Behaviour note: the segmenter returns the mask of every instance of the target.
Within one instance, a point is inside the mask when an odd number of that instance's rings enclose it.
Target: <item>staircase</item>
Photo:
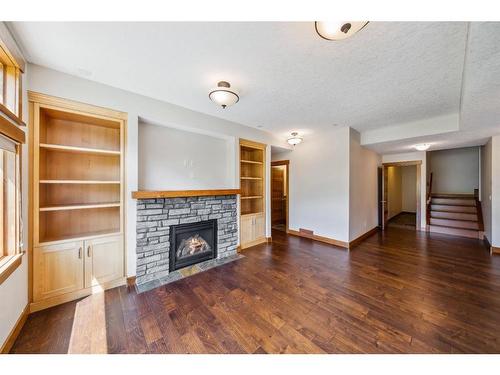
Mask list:
[[[449,194],[431,194],[428,201],[428,227],[430,232],[435,232],[465,237],[483,239],[484,234],[483,230],[481,206],[479,201],[475,195]]]

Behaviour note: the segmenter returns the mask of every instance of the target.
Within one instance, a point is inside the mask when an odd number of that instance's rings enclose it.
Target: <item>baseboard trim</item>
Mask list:
[[[299,231],[288,229],[287,233],[296,236],[306,238],[325,243],[346,249],[350,248],[349,247],[349,243],[331,238],[317,235],[315,235],[313,231],[301,228],[300,227]]]
[[[355,239],[349,242],[349,249],[351,249],[356,246],[360,244],[362,242],[367,238],[378,232],[379,228],[378,225],[367,232],[363,234]]]
[[[134,287],[136,284],[136,276],[129,276],[128,278],[127,276],[126,282],[128,287]]]
[[[29,303],[24,308],[22,312],[11,331],[7,337],[6,341],[5,341],[0,349],[0,354],[8,354],[10,351],[18,336],[26,321],[29,314]]]
[[[266,237],[267,244],[268,243],[272,243],[272,237]]]
[[[500,255],[500,247],[491,246],[490,249],[490,254],[495,255]]]
[[[299,231],[288,229],[287,233],[295,236],[312,239],[317,241],[326,243],[349,250],[358,245],[362,242],[367,238],[379,231],[378,225],[350,242],[346,242],[327,237],[317,235],[311,230],[300,228]]]
[[[240,245],[238,245],[236,251],[237,249],[237,253],[240,253],[242,249]]]

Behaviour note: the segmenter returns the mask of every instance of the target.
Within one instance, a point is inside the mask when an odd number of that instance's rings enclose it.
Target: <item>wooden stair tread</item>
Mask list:
[[[467,219],[449,218],[434,216],[432,216],[432,211],[431,213],[431,219],[448,220],[456,221],[471,222],[477,223],[478,221],[476,216],[476,218],[471,220],[472,219]]]
[[[443,226],[435,225],[429,225],[429,231],[434,233],[438,233],[450,235],[457,236],[472,238],[478,239],[482,237],[480,232],[481,231],[462,228],[455,228]]]
[[[447,205],[435,204],[431,204],[431,211],[445,212],[466,213],[476,213],[477,211],[477,207],[475,206],[459,206]]]
[[[432,218],[432,216],[429,224],[438,226],[443,227],[456,228],[474,230],[479,230],[479,225],[477,221],[458,220],[438,218]]]
[[[458,194],[454,195],[450,194],[434,194],[435,193],[431,194],[432,199],[433,198],[454,199],[475,199],[474,195],[465,195],[467,194],[462,195]]]
[[[431,204],[440,205],[450,206],[469,207],[476,207],[475,202],[474,200],[473,204],[462,204],[454,202],[438,201],[440,202],[434,201],[436,200],[431,200]]]

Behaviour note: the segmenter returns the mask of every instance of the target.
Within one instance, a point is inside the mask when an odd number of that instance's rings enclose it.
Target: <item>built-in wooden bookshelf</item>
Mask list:
[[[250,141],[240,140],[240,185],[241,189],[240,202],[241,221],[240,230],[241,237],[240,244],[242,248],[248,247],[260,242],[265,241],[265,153],[266,145]]]
[[[35,141],[35,169],[39,184],[44,186],[38,186],[38,232],[35,236],[35,245],[57,241],[90,236],[94,233],[115,233],[121,231],[121,214],[122,196],[120,187],[122,173],[121,156],[122,152],[121,143],[122,122],[60,109],[39,106],[38,116],[39,120],[37,130],[38,137]],[[65,185],[81,185],[73,189],[68,189]],[[68,203],[69,195],[73,200]]]
[[[30,241],[34,250],[33,304],[35,310],[91,293],[97,283],[102,288],[108,285],[115,285],[124,279],[124,149],[126,114],[114,111],[36,93],[30,93],[30,124],[32,133],[31,152],[32,161],[31,176],[32,211],[31,219],[33,231]]]

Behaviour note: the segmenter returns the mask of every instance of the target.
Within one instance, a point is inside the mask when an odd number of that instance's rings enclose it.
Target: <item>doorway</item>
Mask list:
[[[271,221],[272,229],[283,231],[288,231],[288,211],[289,189],[288,190],[289,182],[289,160],[282,160],[280,161],[275,161],[271,162]]]
[[[382,186],[379,195],[380,203],[379,208],[382,230],[391,227],[395,227],[407,229],[420,230],[421,216],[421,194],[420,189],[421,177],[421,161],[413,161],[409,162],[389,163],[383,165],[381,182]]]

